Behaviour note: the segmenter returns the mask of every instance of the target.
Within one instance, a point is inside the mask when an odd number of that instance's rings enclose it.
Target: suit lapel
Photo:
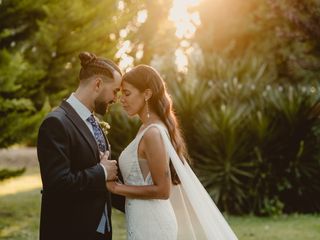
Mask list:
[[[91,150],[96,159],[99,159],[99,154],[97,144],[95,139],[94,138],[94,137],[87,126],[77,113],[68,102],[64,101],[63,101],[60,106],[67,114],[67,116],[79,131],[90,147]]]

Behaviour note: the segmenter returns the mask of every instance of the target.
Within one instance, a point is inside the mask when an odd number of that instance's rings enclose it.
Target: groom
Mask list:
[[[117,165],[115,160],[110,160],[110,146],[107,139],[93,113],[104,115],[109,104],[114,102],[121,83],[121,70],[110,60],[98,57],[90,53],[84,52],[79,55],[82,65],[79,76],[79,85],[77,89],[67,100],[62,102],[60,106],[46,116],[39,129],[37,149],[41,175],[43,185],[40,226],[40,240],[108,240],[112,238],[111,215],[111,196],[106,188],[106,181],[117,179]],[[124,199],[114,195],[116,201],[112,201],[113,205],[123,211]]]

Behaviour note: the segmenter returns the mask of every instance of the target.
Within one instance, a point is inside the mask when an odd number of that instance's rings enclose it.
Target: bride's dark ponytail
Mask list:
[[[160,118],[167,128],[174,148],[182,161],[189,161],[185,142],[182,136],[180,127],[172,107],[172,102],[171,98],[167,92],[165,83],[157,71],[153,68],[149,66],[145,65],[139,65],[134,68],[128,73],[123,76],[123,80],[129,83],[135,87],[142,92],[147,89],[151,89],[152,93],[152,96],[149,100],[149,106]],[[170,160],[170,168],[172,181],[175,184],[181,183],[179,179],[176,172],[173,167]]]

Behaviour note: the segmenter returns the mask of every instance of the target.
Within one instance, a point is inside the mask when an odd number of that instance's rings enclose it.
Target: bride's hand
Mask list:
[[[121,183],[114,181],[108,181],[106,182],[107,190],[108,188],[109,192],[116,193],[116,187],[120,185],[121,185]]]

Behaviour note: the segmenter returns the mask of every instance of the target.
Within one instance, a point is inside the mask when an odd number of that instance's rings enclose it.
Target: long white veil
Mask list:
[[[162,126],[157,124],[151,124],[157,126],[161,133],[166,149],[174,167],[181,182],[181,184],[174,186],[171,193],[170,200],[174,209],[178,224],[178,240],[202,240],[206,239],[211,240],[237,240],[236,236],[215,204],[195,174],[187,163],[182,163],[173,146],[167,134],[167,130]]]

